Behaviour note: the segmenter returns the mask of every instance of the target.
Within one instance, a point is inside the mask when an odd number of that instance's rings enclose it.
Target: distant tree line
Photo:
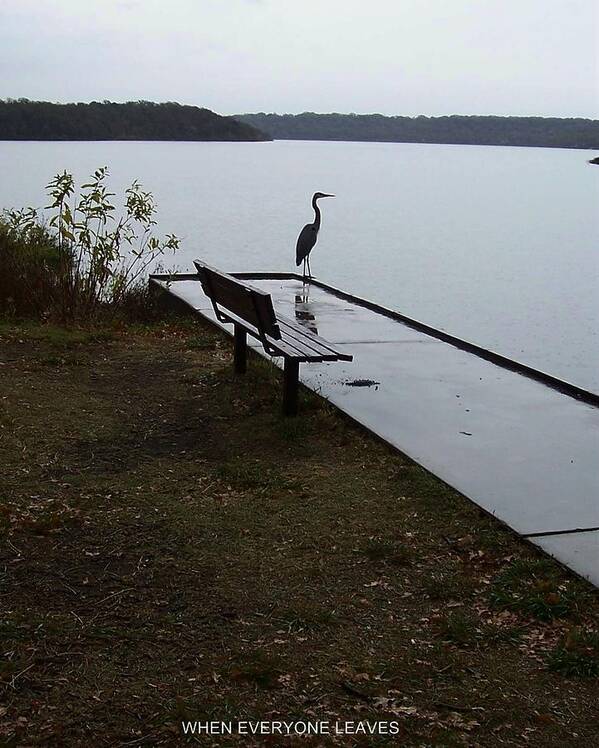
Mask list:
[[[171,102],[158,104],[144,101],[122,103],[102,102],[61,104],[23,99],[13,100],[0,101],[0,140],[170,140],[193,141],[259,141],[272,139],[248,123],[240,122],[231,117],[223,117],[207,109],[182,105]]]
[[[160,104],[144,101],[122,103],[102,102],[61,104],[23,99],[0,101],[0,140],[170,140],[193,141],[258,141],[275,139],[328,140],[499,145],[599,149],[599,121],[580,118],[469,116],[417,117],[345,114],[320,114],[309,112],[297,115],[257,113],[223,117],[207,109],[170,102]]]
[[[235,115],[238,119],[250,124],[269,134],[276,139],[370,141],[424,143],[469,144],[599,149],[599,121],[579,118],[512,117],[490,116],[467,116],[457,115],[437,117],[419,116],[415,117],[397,116],[342,114],[319,114],[308,112],[298,115],[283,115],[262,113]]]

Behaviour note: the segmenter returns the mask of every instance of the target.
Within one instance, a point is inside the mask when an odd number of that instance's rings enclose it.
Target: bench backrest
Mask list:
[[[204,292],[212,302],[217,317],[222,321],[227,312],[244,321],[256,329],[261,337],[265,335],[275,339],[280,339],[281,335],[271,298],[269,294],[234,277],[218,270],[200,261],[194,261]]]

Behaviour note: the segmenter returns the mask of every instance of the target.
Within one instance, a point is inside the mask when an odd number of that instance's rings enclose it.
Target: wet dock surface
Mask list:
[[[410,327],[354,300],[344,299],[315,284],[303,285],[299,279],[252,279],[250,283],[271,293],[276,310],[293,318],[337,346],[346,346],[354,361],[301,365],[300,380],[355,419],[565,564],[599,586],[599,409],[547,386]],[[216,317],[197,280],[176,280],[169,285],[170,292],[213,321]],[[250,343],[261,350],[259,342]]]

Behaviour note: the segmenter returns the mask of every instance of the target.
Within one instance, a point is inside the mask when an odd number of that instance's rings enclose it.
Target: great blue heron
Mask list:
[[[335,195],[319,192],[315,192],[312,199],[312,204],[315,214],[315,218],[313,222],[305,225],[299,234],[296,246],[296,265],[299,266],[303,261],[303,277],[306,278],[306,264],[309,277],[311,277],[311,270],[309,262],[309,255],[316,243],[321,222],[321,214],[317,202],[320,198],[333,197]]]

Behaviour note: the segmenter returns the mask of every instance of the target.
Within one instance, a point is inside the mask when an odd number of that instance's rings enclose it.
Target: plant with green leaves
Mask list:
[[[154,235],[156,208],[152,194],[135,181],[126,189],[123,213],[117,217],[116,208],[112,201],[115,196],[107,187],[108,167],[101,167],[95,171],[89,182],[82,185],[79,196],[75,197],[74,177],[66,171],[55,176],[46,187],[52,200],[47,209],[52,211],[47,226],[33,208],[4,212],[4,222],[8,238],[23,243],[29,242],[43,230],[49,238],[53,249],[53,261],[45,267],[46,272],[54,275],[58,292],[55,305],[65,319],[92,315],[101,309],[115,311],[125,303],[130,295],[140,287],[146,271],[168,252],[175,252],[179,245],[179,239],[171,233],[161,240]]]

